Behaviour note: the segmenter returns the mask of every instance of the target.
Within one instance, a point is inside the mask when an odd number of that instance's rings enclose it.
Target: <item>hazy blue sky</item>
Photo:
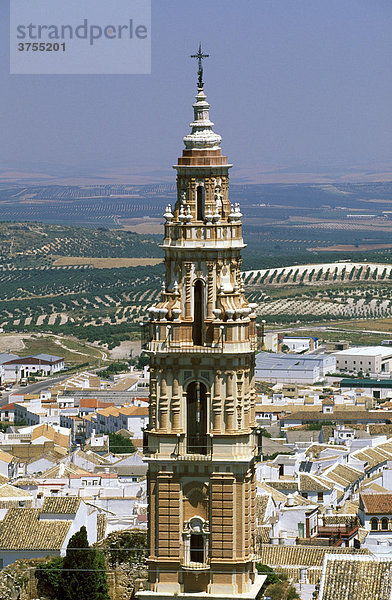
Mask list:
[[[152,75],[83,76],[37,76],[9,75],[8,1],[1,0],[0,11],[0,148],[0,182],[12,172],[41,173],[60,179],[106,177],[130,182],[171,181],[175,175],[171,168],[183,148],[182,137],[189,131],[196,78],[196,63],[188,57],[195,52],[200,39],[210,56],[205,62],[205,89],[211,105],[211,117],[223,139],[223,149],[233,163],[232,178],[238,181],[303,181],[392,179],[392,82],[391,67],[392,45],[392,3],[385,0],[152,0]]]

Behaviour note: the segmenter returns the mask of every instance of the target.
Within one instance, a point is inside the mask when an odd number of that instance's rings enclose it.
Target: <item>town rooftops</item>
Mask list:
[[[55,550],[59,551],[64,544],[67,535],[71,526],[71,520],[52,520],[40,519],[40,509],[28,508],[10,508],[2,522],[0,522],[0,549],[9,551],[16,550],[50,551]]]
[[[13,498],[26,498],[26,496],[30,496],[30,492],[23,491],[18,488],[7,483],[0,485],[0,498],[1,500]]]
[[[306,473],[300,472],[299,475],[299,488],[300,492],[324,492],[330,491],[334,487],[333,483],[315,475],[311,475]]]
[[[7,452],[0,450],[0,461],[7,462],[5,463],[9,463],[14,459],[13,455],[12,455]]]
[[[46,497],[44,500],[41,510],[40,509],[41,514],[76,514],[80,506],[81,502],[81,498],[63,497]]]
[[[134,406],[127,406],[119,408],[119,413],[124,415],[137,417],[140,416],[148,416],[149,412],[149,410],[148,406],[140,406],[142,407]]]
[[[112,402],[109,402],[101,401],[96,398],[81,398],[79,402],[79,407],[82,408],[94,408],[92,409],[103,408],[112,407],[116,405]]]
[[[0,364],[8,365],[21,364],[42,364],[51,365],[59,363],[64,361],[63,357],[41,353],[36,355],[31,355],[22,357],[15,355],[2,353],[0,356]]]
[[[332,421],[372,421],[384,421],[392,418],[392,411],[384,411],[380,410],[368,411],[364,408],[355,407],[356,410],[349,410],[346,406],[344,410],[340,409],[336,409],[336,404],[332,412],[324,413],[320,411],[309,411],[309,412],[302,410],[288,414],[283,415],[281,418],[282,421]]]
[[[66,449],[69,445],[69,435],[62,434],[52,427],[46,423],[43,423],[33,428],[31,435],[31,439],[32,441],[40,437],[43,437],[53,442],[57,445]]]
[[[9,361],[18,359],[20,358],[18,355],[5,353],[0,353],[0,364],[3,364]]]
[[[261,549],[260,560],[263,564],[267,564],[271,566],[279,566],[283,567],[287,566],[310,567],[322,567],[325,555],[331,553],[339,555],[350,554],[350,556],[355,553],[366,554],[369,552],[365,550],[358,550],[355,552],[352,548],[330,547],[307,546],[275,545],[263,545]],[[333,600],[342,600],[342,596],[335,596]],[[346,600],[354,600],[355,596],[350,597]]]
[[[126,391],[133,386],[138,382],[138,378],[133,376],[127,376],[129,377],[122,378],[114,382],[110,387],[110,391]]]
[[[392,514],[392,492],[373,492],[368,491],[360,493],[360,498],[362,501],[364,512],[369,515],[379,515],[383,514],[388,515]]]
[[[319,600],[355,600],[359,598],[363,600],[389,600],[392,596],[392,557],[382,557],[348,554],[344,555],[333,553],[328,549],[323,568],[319,596]]]
[[[265,520],[265,516],[269,500],[272,496],[268,494],[262,493],[264,494],[258,495],[256,497],[256,516],[258,520],[259,524],[264,523]]]

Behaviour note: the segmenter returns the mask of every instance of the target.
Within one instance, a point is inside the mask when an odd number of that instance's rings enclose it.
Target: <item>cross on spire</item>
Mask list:
[[[203,68],[202,61],[205,57],[206,58],[210,56],[207,54],[203,54],[201,46],[201,42],[200,41],[199,46],[198,53],[194,55],[191,55],[191,58],[195,58],[198,59],[198,88],[203,88],[204,85],[203,80]]]

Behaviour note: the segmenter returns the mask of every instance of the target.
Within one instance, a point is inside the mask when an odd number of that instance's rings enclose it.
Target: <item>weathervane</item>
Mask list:
[[[204,54],[202,53],[201,42],[199,44],[199,49],[197,54],[193,55],[191,55],[191,58],[195,58],[198,59],[198,88],[203,88],[204,85],[203,80],[203,68],[202,61],[205,57],[206,58],[210,56],[208,54]]]

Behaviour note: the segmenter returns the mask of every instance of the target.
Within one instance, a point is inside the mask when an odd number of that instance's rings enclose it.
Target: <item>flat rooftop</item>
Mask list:
[[[380,356],[383,358],[387,358],[392,357],[392,349],[384,346],[364,346],[362,347],[355,347],[340,351],[334,353],[335,356],[369,356],[371,357]]]

